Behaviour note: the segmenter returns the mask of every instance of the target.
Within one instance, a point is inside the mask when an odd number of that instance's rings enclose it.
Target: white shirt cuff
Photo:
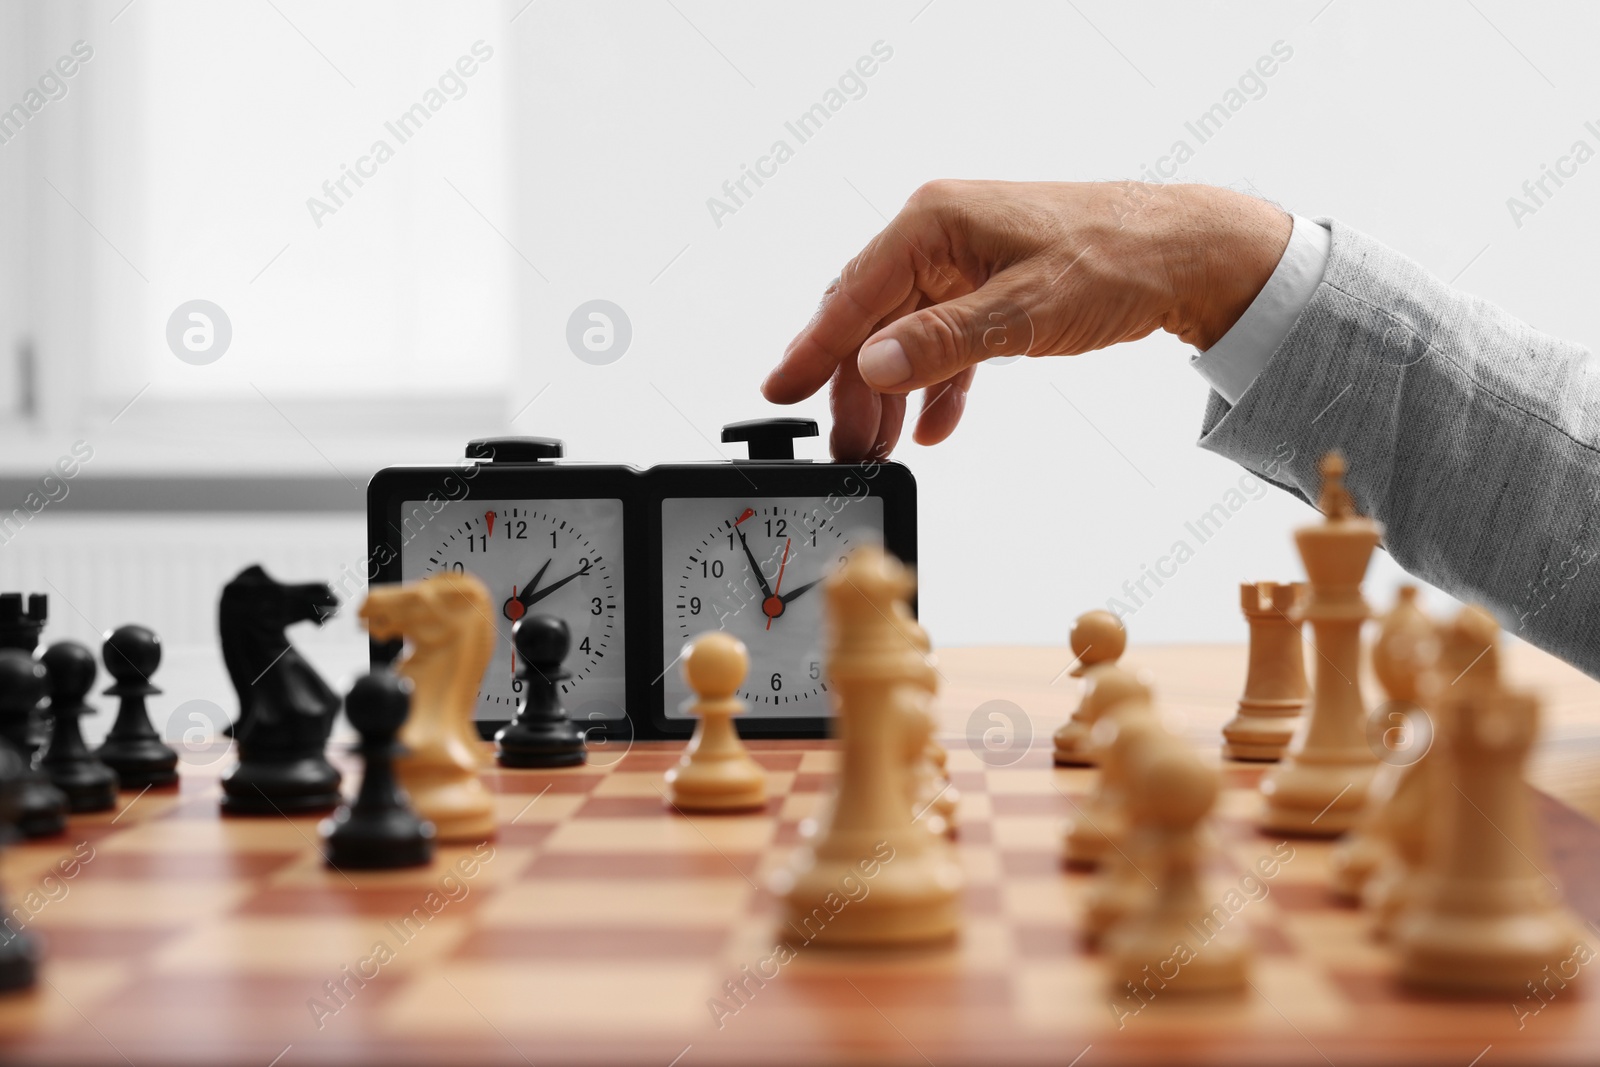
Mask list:
[[[1229,404],[1236,404],[1265,367],[1315,293],[1325,271],[1330,252],[1331,232],[1321,225],[1297,215],[1293,217],[1291,237],[1274,272],[1247,310],[1225,335],[1209,349],[1191,356],[1191,365]]]

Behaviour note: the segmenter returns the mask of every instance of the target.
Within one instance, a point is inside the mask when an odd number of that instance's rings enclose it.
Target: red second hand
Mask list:
[[[773,596],[769,599],[778,603],[776,605],[781,613],[783,605],[778,595],[781,590],[781,586],[792,539],[786,539],[785,549],[780,564],[780,570],[774,587]],[[766,630],[770,631],[771,621],[775,614],[767,612]]]

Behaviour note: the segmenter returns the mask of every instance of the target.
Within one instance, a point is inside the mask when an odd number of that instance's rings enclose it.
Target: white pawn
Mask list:
[[[913,819],[925,827],[936,837],[945,837],[954,830],[936,804],[945,780],[929,755],[934,727],[932,716],[923,708],[912,705],[904,709],[907,716],[904,741],[908,750],[905,756],[910,771],[904,778]]]
[[[1093,672],[1083,697],[1083,707],[1088,710],[1087,718],[1095,723],[1086,751],[1101,768],[1094,789],[1069,819],[1064,838],[1064,855],[1069,866],[1092,867],[1100,863],[1126,829],[1127,769],[1130,752],[1126,743],[1119,749],[1114,745],[1124,721],[1136,717],[1153,717],[1150,687],[1130,671],[1109,665]]]
[[[1094,945],[1131,914],[1147,909],[1157,889],[1148,834],[1137,834],[1131,824],[1133,769],[1151,744],[1166,734],[1151,703],[1137,698],[1115,708],[1095,729],[1105,740],[1100,749],[1111,795],[1096,817],[1105,836],[1097,856],[1098,872],[1086,895],[1082,926],[1083,939]],[[1083,850],[1084,843],[1075,844],[1072,830],[1067,839],[1067,858],[1070,865],[1082,865],[1074,857],[1074,849]]]
[[[955,836],[956,815],[960,794],[951,781],[947,770],[948,754],[935,736],[936,726],[930,709],[925,708],[922,713],[926,720],[926,740],[911,758],[912,772],[908,780],[913,818],[922,822],[935,836]],[[919,678],[927,692],[929,706],[937,693],[938,675],[929,635],[911,613],[907,604],[896,602],[892,616],[909,642],[923,654],[925,669],[919,672]],[[908,743],[912,745],[924,726],[916,722],[908,733]]]
[[[1130,779],[1131,835],[1141,862],[1149,861],[1148,874],[1156,886],[1146,903],[1110,932],[1106,940],[1112,975],[1117,984],[1144,985],[1154,980],[1160,990],[1187,993],[1235,991],[1247,985],[1251,954],[1249,942],[1236,922],[1217,923],[1217,911],[1202,892],[1201,877],[1208,842],[1200,827],[1220,792],[1220,775],[1182,741],[1165,732],[1140,745]]]
[[[1059,766],[1093,766],[1096,762],[1090,736],[1097,714],[1104,708],[1096,708],[1089,698],[1097,672],[1113,668],[1126,649],[1127,633],[1119,618],[1107,611],[1093,610],[1079,616],[1069,636],[1069,643],[1078,663],[1069,673],[1086,681],[1086,688],[1079,706],[1053,736],[1055,764]]]
[[[1388,700],[1369,716],[1368,737],[1383,738],[1386,752],[1382,765],[1372,779],[1362,819],[1354,831],[1340,841],[1328,858],[1334,896],[1349,902],[1365,901],[1367,888],[1380,884],[1401,861],[1396,855],[1404,830],[1399,823],[1415,806],[1413,798],[1419,792],[1430,736],[1431,721],[1420,703],[1427,674],[1433,670],[1438,648],[1433,623],[1417,605],[1417,586],[1403,585],[1395,607],[1385,616],[1371,651],[1371,664]],[[1386,891],[1373,888],[1374,899]]]
[[[695,697],[686,702],[686,710],[699,718],[695,732],[678,762],[665,775],[671,805],[684,812],[722,812],[760,809],[767,804],[766,774],[744,747],[732,719],[746,709],[744,703],[735,695],[748,670],[748,653],[742,642],[723,631],[712,631],[694,638],[683,660],[682,674]]]
[[[948,770],[948,753],[936,737],[930,737],[920,760],[920,785],[913,813],[925,812],[935,817],[929,821],[930,829],[951,837],[956,836],[960,791],[953,783]]]

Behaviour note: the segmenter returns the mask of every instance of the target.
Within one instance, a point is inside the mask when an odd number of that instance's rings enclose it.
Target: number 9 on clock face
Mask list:
[[[675,661],[686,643],[700,633],[721,628],[742,640],[750,654],[750,669],[740,693],[750,717],[819,717],[831,714],[831,702],[823,675],[823,580],[857,543],[883,540],[883,499],[868,497],[667,498],[662,502],[663,650],[666,717],[685,718],[681,705],[690,695]]]

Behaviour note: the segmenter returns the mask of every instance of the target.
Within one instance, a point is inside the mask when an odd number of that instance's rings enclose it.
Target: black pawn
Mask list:
[[[25,933],[0,924],[0,992],[29,988],[35,984],[38,956],[36,943]],[[4,743],[0,743],[0,851],[11,841],[11,827],[18,815],[18,796],[26,767],[23,758]],[[3,894],[0,894],[0,914],[10,915]]]
[[[0,649],[0,747],[17,757],[21,767],[13,787],[14,826],[25,837],[45,837],[65,832],[67,817],[67,799],[42,771],[33,766],[28,743],[34,712],[47,688],[46,668],[26,653],[16,649]]]
[[[115,772],[91,753],[83,740],[80,727],[80,716],[94,712],[85,699],[93,685],[97,670],[94,654],[89,648],[75,641],[62,641],[51,645],[41,658],[48,675],[52,729],[48,745],[40,760],[40,767],[65,795],[71,814],[115,809],[118,781]]]
[[[174,785],[178,780],[176,751],[164,743],[150,721],[146,704],[147,697],[162,692],[149,681],[161,661],[161,644],[156,634],[147,627],[126,624],[112,632],[103,643],[102,656],[107,671],[116,681],[103,692],[120,699],[117,717],[103,744],[93,754],[116,773],[121,790],[133,790]]]
[[[515,720],[496,733],[498,760],[502,766],[521,768],[543,768],[581,765],[587,760],[583,733],[573,724],[562,705],[557,684],[571,675],[561,666],[570,649],[570,632],[565,622],[551,615],[526,616],[513,625],[513,639],[519,661],[515,677],[524,684],[524,702]]]
[[[320,825],[328,865],[336,868],[389,869],[426,865],[434,857],[435,825],[418,817],[410,808],[408,797],[395,775],[394,759],[406,751],[395,738],[410,712],[411,688],[410,682],[380,668],[356,681],[345,701],[347,719],[362,737],[357,750],[363,758],[363,775],[356,800],[342,806]]]

